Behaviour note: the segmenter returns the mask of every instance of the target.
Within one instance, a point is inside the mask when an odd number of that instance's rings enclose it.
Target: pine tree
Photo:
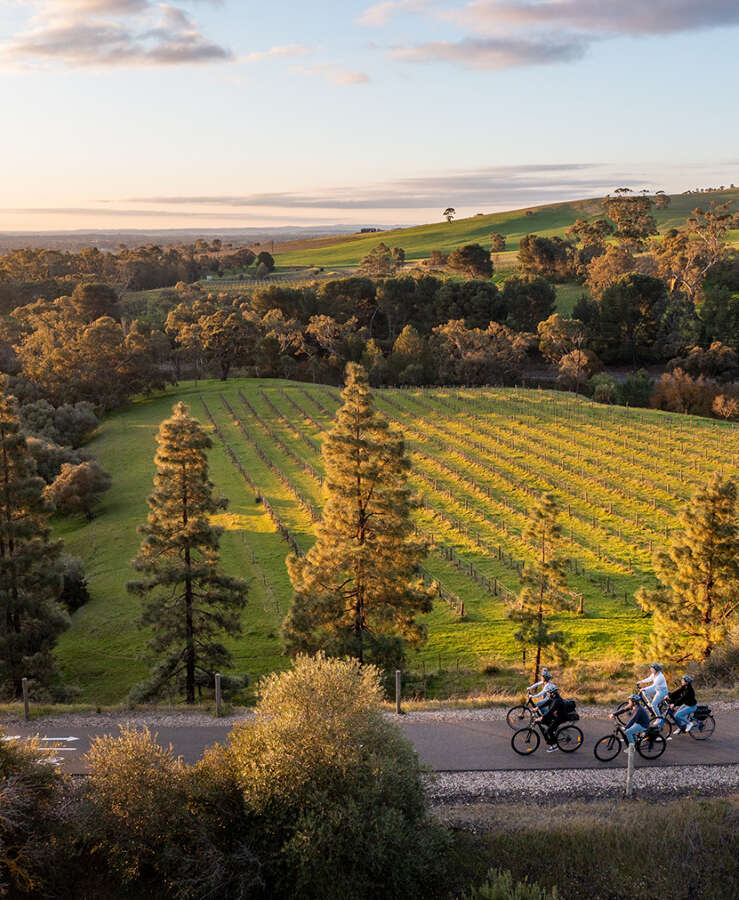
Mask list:
[[[139,553],[131,565],[144,577],[128,584],[128,590],[144,598],[141,627],[152,627],[153,637],[149,646],[156,663],[150,681],[139,693],[154,696],[167,686],[184,687],[187,703],[194,703],[196,680],[212,679],[216,669],[229,665],[231,655],[217,638],[240,633],[240,613],[246,602],[246,583],[219,572],[219,542],[222,529],[212,525],[209,516],[226,507],[227,501],[213,497],[213,485],[209,479],[206,453],[212,443],[185,403],[177,403],[170,418],[161,423],[157,437],[158,449],[155,458],[157,466],[153,492],[148,500],[150,510],[147,521],[138,531],[144,536]]]
[[[655,554],[655,571],[661,586],[654,590],[641,587],[636,596],[638,603],[653,615],[652,647],[660,656],[677,661],[708,658],[716,646],[725,641],[739,611],[739,532],[736,513],[737,492],[735,483],[724,480],[717,474],[693,496],[679,517],[682,529],[672,540],[668,548]]]
[[[0,395],[0,691],[15,697],[20,696],[22,677],[28,677],[40,684],[49,685],[59,678],[52,652],[59,634],[69,625],[68,616],[56,602],[63,588],[59,560],[61,541],[49,541],[48,515],[50,511],[43,497],[45,482],[36,475],[35,463],[28,449],[25,437],[20,431],[15,399],[2,391]]]
[[[563,561],[557,555],[561,540],[561,528],[557,521],[558,511],[556,500],[550,493],[543,496],[529,513],[529,520],[524,531],[524,538],[535,548],[535,562],[524,565],[521,591],[509,608],[508,617],[520,626],[513,638],[521,645],[525,661],[527,649],[535,650],[533,681],[538,680],[544,650],[550,651],[562,662],[567,656],[566,649],[569,642],[562,631],[552,631],[547,619],[554,613],[574,609],[574,602],[566,592]]]
[[[326,477],[326,501],[315,544],[303,559],[292,555],[286,561],[294,590],[293,603],[282,630],[289,653],[325,651],[328,655],[353,657],[383,666],[401,665],[406,645],[419,646],[427,634],[415,617],[430,610],[432,590],[425,587],[416,570],[427,550],[423,544],[413,539],[411,518],[412,500],[407,484],[408,462],[403,439],[376,410],[364,368],[351,362],[347,367],[347,378],[335,424],[323,444]]]

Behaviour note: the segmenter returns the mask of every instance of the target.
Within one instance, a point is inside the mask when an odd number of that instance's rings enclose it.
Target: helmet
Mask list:
[[[691,675],[687,674],[682,675],[682,680],[688,683],[692,682],[693,679]]]
[[[638,702],[641,700],[641,696],[638,694],[632,694],[628,699],[634,702]]]
[[[551,681],[552,677],[551,673],[547,670],[546,669],[542,671],[542,679],[547,682]]]
[[[650,668],[651,668],[658,672],[662,672],[663,668],[662,664],[658,663],[654,663],[650,664]]]

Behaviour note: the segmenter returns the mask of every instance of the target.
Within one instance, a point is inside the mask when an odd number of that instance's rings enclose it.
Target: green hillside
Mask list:
[[[516,251],[521,237],[531,232],[544,236],[563,235],[566,228],[578,218],[592,219],[602,215],[598,198],[528,208],[532,215],[526,215],[527,209],[523,209],[457,220],[450,224],[443,222],[364,235],[299,242],[283,245],[274,256],[280,266],[350,266],[358,264],[362,257],[380,241],[404,248],[408,261],[427,257],[432,250],[450,251],[467,243],[476,242],[488,246],[490,231],[497,231],[506,237],[506,251]],[[674,195],[670,208],[654,211],[661,231],[682,225],[692,210],[713,200],[719,202],[732,201],[739,210],[739,189],[700,195]],[[739,232],[733,232],[732,240],[739,240]]]
[[[522,537],[526,512],[534,497],[547,490],[560,497],[571,588],[583,601],[583,615],[563,615],[561,625],[573,636],[573,654],[579,661],[628,660],[649,626],[632,599],[637,587],[652,580],[651,551],[675,527],[677,510],[699,482],[718,467],[737,477],[739,430],[730,424],[669,414],[600,406],[564,393],[482,388],[376,391],[378,406],[405,433],[413,464],[411,483],[426,504],[417,514],[417,527],[436,547],[424,565],[428,576],[438,580],[445,592],[428,618],[429,644],[409,658],[412,669],[460,668],[478,688],[484,669],[517,661],[512,624],[505,617],[505,593],[519,589],[519,566],[531,552]],[[289,547],[224,448],[229,448],[304,551],[314,540],[310,510],[322,505],[320,443],[338,405],[337,389],[282,381],[234,380],[183,384],[158,397],[137,402],[106,421],[88,447],[113,476],[113,486],[94,521],[64,520],[55,527],[70,551],[85,559],[93,600],[74,614],[72,628],[62,636],[58,653],[67,682],[80,688],[85,701],[102,704],[120,701],[148,669],[141,657],[147,636],[135,627],[141,604],[124,590],[140,540],[135,530],[147,514],[146,497],[152,486],[156,429],[177,399],[187,401],[196,417],[207,424],[209,410],[218,427],[210,457],[212,479],[231,506],[218,520],[226,529],[222,542],[224,568],[252,583],[241,638],[231,642],[236,668],[254,677],[287,664],[280,651],[279,628],[292,596],[284,562]]]

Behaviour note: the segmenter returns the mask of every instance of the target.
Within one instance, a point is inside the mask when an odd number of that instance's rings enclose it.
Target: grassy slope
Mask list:
[[[427,257],[432,250],[449,251],[466,243],[475,242],[488,246],[490,231],[497,231],[506,237],[507,251],[516,250],[521,237],[531,232],[544,236],[563,235],[566,228],[578,218],[597,218],[601,213],[599,201],[593,199],[532,207],[533,215],[527,217],[525,209],[461,219],[450,224],[443,222],[365,235],[341,237],[331,242],[325,238],[312,242],[302,241],[294,247],[287,243],[275,253],[279,265],[314,265],[331,266],[356,265],[364,255],[381,241],[405,249],[407,258],[411,260]],[[655,211],[660,230],[681,225],[696,206],[706,206],[710,200],[734,201],[735,207],[739,206],[739,189],[705,195],[673,196],[669,209]],[[736,239],[739,235],[732,233],[731,237]]]
[[[671,521],[678,502],[669,500],[705,471],[704,442],[733,471],[738,431],[705,420],[597,407],[545,392],[490,390],[462,392],[483,425],[470,419],[466,407],[450,410],[451,393],[382,392],[379,403],[387,414],[402,420],[414,457],[413,487],[489,543],[521,557],[521,514],[530,500],[515,484],[546,490],[552,467],[536,456],[539,443],[577,468],[577,475],[556,471],[575,485],[571,496],[576,538],[589,547],[571,549],[588,565],[588,577],[571,576],[572,587],[586,597],[586,618],[566,617],[577,655],[590,660],[630,657],[635,639],[648,627],[623,592],[630,596],[651,570],[646,550],[631,551],[630,538],[645,538],[630,518],[637,510],[653,532]],[[239,388],[293,451],[320,468],[320,458],[268,409],[261,388],[305,436],[317,443],[331,419],[298,386],[288,382],[244,380],[181,385],[164,396],[138,402],[106,421],[89,447],[114,476],[114,484],[92,525],[76,520],[57,524],[69,550],[85,558],[94,599],[73,616],[73,626],[61,639],[59,654],[67,680],[82,687],[85,700],[106,704],[123,699],[132,683],[144,676],[147,666],[140,658],[146,637],[134,626],[140,605],[124,589],[138,544],[136,528],[146,514],[145,498],[151,487],[156,429],[176,398],[187,401],[198,418],[206,422],[202,396],[244,465],[306,549],[313,541],[309,518],[247,443],[220,402],[222,391],[264,449],[311,502],[320,506],[322,493],[316,482],[278,449],[245,410],[238,397]],[[284,665],[279,643],[279,628],[291,592],[284,565],[286,547],[216,440],[210,457],[212,477],[218,489],[231,500],[229,512],[218,519],[226,529],[222,542],[224,569],[251,580],[250,600],[243,618],[244,634],[232,643],[237,668],[254,676]],[[477,674],[486,660],[512,662],[514,650],[503,603],[435,554],[430,556],[425,566],[446,588],[465,600],[467,618],[462,622],[440,601],[428,619],[430,640],[411,663],[416,666],[452,668],[457,661]],[[516,590],[518,575],[471,542],[468,536],[421,512],[418,522],[483,573]],[[461,438],[479,439],[485,424],[506,441],[516,440],[516,453],[498,445],[495,458],[484,459],[485,473],[454,452]],[[318,386],[302,386],[330,412],[336,407],[336,391]],[[518,509],[502,510],[479,495],[478,485],[491,485],[497,497],[506,497]],[[620,470],[629,475],[634,452],[633,500],[619,495]],[[278,391],[284,389],[322,426],[320,431],[300,416]],[[613,500],[613,515],[606,515],[601,502],[581,497],[581,487]],[[594,581],[606,574],[613,578],[619,596],[606,595]],[[673,441],[673,454],[663,462],[655,442]],[[450,444],[444,451],[424,437],[431,432]],[[609,489],[594,484],[588,471],[611,480]],[[672,510],[648,511],[653,495]],[[623,444],[609,447],[607,437],[615,428]],[[595,542],[611,559],[594,556]],[[431,404],[430,426],[418,421],[418,416],[428,415]],[[455,466],[461,477],[451,476],[444,463]],[[589,525],[592,514],[598,519],[598,531]],[[669,480],[673,494],[665,494],[664,486]]]

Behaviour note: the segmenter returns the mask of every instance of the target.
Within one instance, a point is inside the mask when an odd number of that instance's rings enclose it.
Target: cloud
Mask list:
[[[535,3],[528,0],[475,0],[460,9],[447,12],[444,17],[456,21],[480,33],[497,34],[508,28],[556,28],[585,33],[598,37],[621,35],[657,35],[722,26],[739,24],[739,3],[735,0],[664,0],[582,0],[541,0]]]
[[[466,68],[494,70],[508,69],[512,67],[572,62],[582,58],[585,52],[585,45],[580,39],[557,40],[514,38],[509,39],[483,38],[466,38],[456,42],[430,42],[414,46],[393,48],[392,54],[394,58],[405,62],[420,63],[443,61],[460,65]]]
[[[297,57],[305,55],[311,52],[311,49],[302,45],[286,45],[282,46],[275,46],[265,51],[258,51],[250,53],[240,59],[245,62],[256,62],[268,59]]]
[[[537,165],[497,166],[422,177],[411,177],[374,185],[340,187],[319,193],[280,192],[239,195],[164,196],[130,199],[129,203],[184,207],[258,208],[356,210],[407,209],[429,209],[452,201],[457,207],[508,208],[580,196],[599,196],[610,190],[619,181],[633,181],[636,176],[588,162]]]
[[[473,0],[460,7],[443,7],[438,3],[409,0],[387,0],[367,9],[359,20],[362,24],[378,26],[386,24],[401,11],[424,12],[433,19],[442,21],[447,31],[450,25],[462,28],[468,33],[461,39],[433,41],[392,48],[391,57],[411,63],[444,61],[468,68],[497,70],[518,66],[570,62],[580,60],[593,42],[613,38],[664,35],[739,24],[739,0],[635,0]]]
[[[230,61],[235,57],[229,49],[206,38],[189,15],[180,8],[166,4],[154,4],[146,0],[45,0],[25,30],[0,47],[0,52],[7,60],[24,63],[58,63],[79,67],[93,66],[104,67],[162,66]],[[205,0],[212,3],[218,0]]]
[[[347,69],[341,66],[330,63],[323,63],[310,66],[302,66],[294,67],[293,71],[305,75],[322,77],[330,83],[337,86],[345,86],[366,84],[371,81],[370,76],[363,72]]]
[[[396,16],[404,12],[419,13],[432,6],[434,0],[382,0],[368,8],[356,19],[358,24],[370,27],[383,27],[390,23]]]

